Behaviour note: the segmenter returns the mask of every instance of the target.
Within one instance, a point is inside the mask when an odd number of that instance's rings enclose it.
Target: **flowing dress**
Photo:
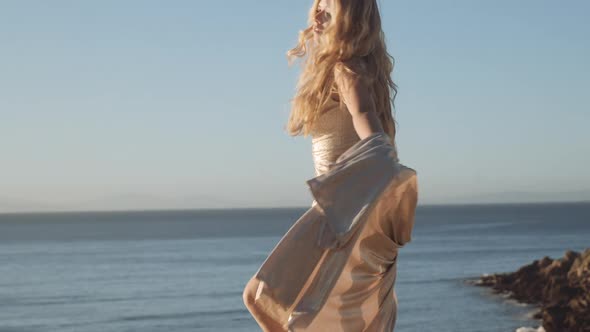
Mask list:
[[[244,287],[243,302],[264,332],[300,331],[389,332],[394,330],[398,304],[395,288],[398,250],[411,240],[418,195],[417,171],[399,163],[396,150],[385,133],[375,133],[361,140],[355,132],[350,113],[336,101],[331,100],[312,130],[312,150],[316,176],[306,181],[314,198],[310,208],[299,218],[281,239],[255,274]]]

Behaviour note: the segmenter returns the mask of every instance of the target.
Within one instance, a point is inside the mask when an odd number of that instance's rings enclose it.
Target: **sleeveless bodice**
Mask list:
[[[340,155],[360,139],[354,128],[352,118],[349,111],[343,104],[342,108],[337,100],[330,99],[322,109],[320,117],[312,126],[310,134],[312,138],[312,154],[316,176],[324,173],[328,171],[330,163],[335,162]]]

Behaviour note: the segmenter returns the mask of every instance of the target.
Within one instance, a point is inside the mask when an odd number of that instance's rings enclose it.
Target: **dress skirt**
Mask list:
[[[356,143],[340,157],[328,172],[307,181],[314,199],[312,205],[291,227],[274,248],[253,277],[246,283],[243,293],[243,303],[264,332],[300,331],[390,332],[394,330],[396,320],[398,303],[395,290],[395,284],[399,249],[411,240],[418,195],[418,187],[416,171],[399,163],[385,134],[376,133]]]

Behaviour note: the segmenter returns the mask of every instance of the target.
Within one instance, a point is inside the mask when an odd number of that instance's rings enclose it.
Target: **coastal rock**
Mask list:
[[[537,304],[541,308],[533,317],[542,320],[542,328],[547,332],[590,332],[590,248],[580,253],[568,250],[561,259],[552,259],[546,256],[520,268],[515,272],[480,276],[482,277],[474,285],[490,287],[497,293],[508,293],[509,297],[523,303]]]

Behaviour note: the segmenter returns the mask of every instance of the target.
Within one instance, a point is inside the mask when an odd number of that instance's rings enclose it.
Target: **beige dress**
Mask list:
[[[327,248],[321,245],[323,240],[316,241],[316,235],[325,231],[322,226],[326,214],[314,198],[311,208],[301,217],[281,240],[254,277],[245,286],[243,294],[244,303],[263,331],[339,331],[354,332],[371,331],[376,332],[393,331],[397,312],[397,299],[394,287],[396,276],[398,250],[411,240],[417,196],[417,180],[415,170],[396,163],[395,176],[383,190],[378,199],[370,205],[370,210],[357,231],[345,233],[351,238],[342,241],[337,247]],[[379,134],[361,141],[354,129],[351,116],[347,109],[339,107],[338,102],[331,100],[312,130],[312,148],[316,177],[308,182],[313,193],[323,201],[322,192],[313,187],[316,178],[319,184],[337,160],[352,147],[365,142],[374,143],[386,136]],[[337,212],[346,210],[347,205],[353,205],[356,185],[343,193],[341,182],[346,182],[336,173],[333,177],[334,194],[326,195],[326,201],[335,200],[332,205]],[[389,158],[397,163],[397,151],[389,144]],[[367,175],[351,173],[354,181],[367,182],[360,178]],[[354,156],[346,160],[347,165],[356,165]],[[371,148],[360,147],[354,151],[371,152]],[[343,223],[346,215],[343,211],[337,222]]]
[[[337,101],[330,99],[322,111],[322,114],[318,120],[311,129],[312,143],[312,156],[314,164],[316,176],[325,173],[328,169],[329,163],[335,162],[340,155],[360,139],[355,130],[353,124],[352,117],[346,107],[341,107]]]

